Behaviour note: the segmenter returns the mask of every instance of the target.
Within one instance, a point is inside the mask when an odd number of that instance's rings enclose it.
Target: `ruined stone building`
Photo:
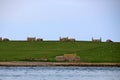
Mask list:
[[[75,38],[71,38],[65,37],[61,38],[60,36],[60,41],[69,41],[74,42],[75,40]]]
[[[56,56],[55,59],[57,61],[62,61],[73,62],[76,61],[74,62],[79,62],[80,61],[80,57],[78,56],[76,55],[78,54],[65,54],[62,56]]]
[[[94,39],[92,36],[92,42],[102,42],[101,36],[100,39]]]
[[[0,37],[0,41],[2,41],[2,37]]]
[[[27,37],[27,41],[36,41],[36,37]]]

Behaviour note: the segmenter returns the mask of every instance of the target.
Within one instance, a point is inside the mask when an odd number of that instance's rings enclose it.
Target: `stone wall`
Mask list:
[[[75,54],[65,54],[62,56],[56,56],[55,59],[57,61],[61,61],[74,62],[79,62],[80,61],[80,57]]]

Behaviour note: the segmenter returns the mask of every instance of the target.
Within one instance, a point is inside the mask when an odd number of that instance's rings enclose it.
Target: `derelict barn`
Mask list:
[[[106,42],[114,42],[112,40],[108,39],[107,38]]]
[[[2,41],[2,37],[0,37],[0,41]]]
[[[69,41],[74,42],[75,40],[75,38],[71,38],[65,37],[61,38],[60,36],[60,41]]]
[[[44,40],[41,38],[37,38],[38,43],[39,42]]]
[[[75,42],[75,39],[74,38],[71,38],[67,40],[70,41]]]
[[[60,36],[60,41],[68,41],[68,37],[65,37],[61,38]]]
[[[55,59],[57,61],[62,61],[75,62],[79,62],[80,61],[80,57],[78,56],[76,55],[78,54],[65,54],[62,56],[56,56]]]
[[[100,39],[94,39],[92,36],[92,42],[102,42],[101,36]]]
[[[10,41],[8,38],[4,38],[2,41]]]
[[[36,37],[27,37],[27,41],[36,41]]]

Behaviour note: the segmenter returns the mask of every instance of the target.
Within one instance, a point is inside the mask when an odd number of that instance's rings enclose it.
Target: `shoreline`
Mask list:
[[[47,66],[45,67],[50,66],[74,66],[87,67],[120,67],[120,63],[94,63],[80,62],[18,62],[14,61],[12,62],[0,62],[0,68],[1,66],[10,67],[38,67],[36,66],[40,67],[38,66],[42,67],[40,66]]]

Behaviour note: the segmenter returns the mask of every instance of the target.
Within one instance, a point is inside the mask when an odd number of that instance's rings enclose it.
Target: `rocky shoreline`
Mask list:
[[[0,62],[0,66],[7,66],[5,67],[9,66],[8,67],[10,66],[15,67],[19,66],[17,67],[23,67],[26,66],[24,67],[31,66],[29,67],[33,66],[35,67],[38,66],[79,66],[92,67],[120,67],[120,63],[93,63],[79,62],[17,62],[13,61],[15,62]]]

